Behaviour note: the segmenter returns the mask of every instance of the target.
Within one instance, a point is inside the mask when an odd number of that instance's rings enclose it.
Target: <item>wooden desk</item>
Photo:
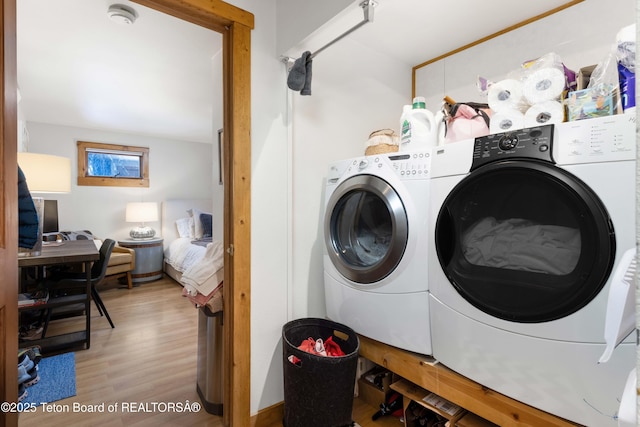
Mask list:
[[[41,266],[75,263],[91,263],[99,259],[99,252],[93,240],[70,240],[57,243],[56,241],[49,244],[44,243],[42,249],[41,255],[29,257],[18,257],[18,267]]]
[[[91,264],[99,259],[99,253],[93,241],[87,240],[72,240],[48,245],[43,245],[41,255],[32,257],[18,257],[18,268],[31,267],[40,267],[65,264],[84,264],[84,271],[86,272],[87,286],[84,294],[50,299],[47,303],[34,306],[19,307],[20,311],[32,309],[47,309],[74,304],[83,303],[85,308],[86,326],[84,331],[74,332],[57,336],[43,338],[39,340],[31,340],[26,343],[30,345],[40,345],[43,350],[65,347],[81,344],[86,344],[86,348],[90,348],[91,290],[90,282],[91,274]]]

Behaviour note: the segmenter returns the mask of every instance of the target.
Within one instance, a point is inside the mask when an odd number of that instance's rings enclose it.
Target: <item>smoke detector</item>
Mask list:
[[[111,20],[116,22],[120,24],[130,25],[134,23],[137,17],[137,14],[134,9],[128,6],[123,5],[119,4],[114,4],[109,7],[108,11],[108,15]]]

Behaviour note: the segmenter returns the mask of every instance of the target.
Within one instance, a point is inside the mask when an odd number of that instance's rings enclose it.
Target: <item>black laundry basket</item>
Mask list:
[[[283,344],[284,386],[284,427],[340,427],[353,425],[352,414],[353,398],[359,348],[359,339],[355,332],[347,326],[325,319],[313,318],[292,320],[284,325],[282,331]],[[346,355],[335,357],[316,355],[301,350],[297,347],[309,338],[326,340],[331,337]],[[300,363],[295,364],[290,361],[290,356],[298,358]]]

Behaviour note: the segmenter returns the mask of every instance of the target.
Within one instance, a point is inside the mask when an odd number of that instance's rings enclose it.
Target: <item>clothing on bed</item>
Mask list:
[[[200,246],[205,247],[210,243],[214,242],[213,241],[212,237],[203,237],[202,239],[196,240],[192,240],[191,242],[192,244]]]
[[[207,243],[206,247],[196,243],[204,243],[201,241],[195,242],[188,238],[181,238],[171,243],[165,254],[165,261],[182,274],[179,280],[183,286],[182,295],[186,297],[198,308],[207,305],[212,312],[222,311],[222,285],[224,277],[224,257],[223,242],[215,240]]]
[[[208,295],[219,285],[222,280],[221,273],[222,275],[224,264],[224,256],[223,243],[217,240],[207,245],[205,254],[201,260],[193,264],[189,269],[185,270],[182,276],[181,281],[185,286],[189,286],[195,289],[200,293],[204,295]]]
[[[213,311],[222,311],[222,284],[224,276],[223,243],[212,238],[213,218],[211,206],[211,200],[199,199],[191,200],[176,200],[163,202],[163,235],[167,244],[164,251],[165,265],[165,271],[183,286],[182,295],[186,297],[197,307],[206,305]]]

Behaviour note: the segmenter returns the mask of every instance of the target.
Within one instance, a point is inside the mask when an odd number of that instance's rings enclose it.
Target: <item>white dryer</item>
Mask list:
[[[432,167],[430,225],[434,237],[430,239],[429,278],[433,354],[441,363],[491,389],[558,416],[589,426],[617,426],[615,417],[628,373],[635,364],[635,340],[631,336],[616,349],[609,363],[598,364],[605,348],[604,329],[608,292],[613,274],[626,250],[635,246],[635,125],[631,117],[621,115],[528,129],[484,137],[440,147],[433,152]]]
[[[327,314],[330,319],[346,325],[363,336],[403,349],[423,354],[431,354],[427,283],[427,229],[428,225],[430,150],[359,157],[335,163],[329,168],[325,198],[324,233],[325,246],[324,257],[324,277]]]

